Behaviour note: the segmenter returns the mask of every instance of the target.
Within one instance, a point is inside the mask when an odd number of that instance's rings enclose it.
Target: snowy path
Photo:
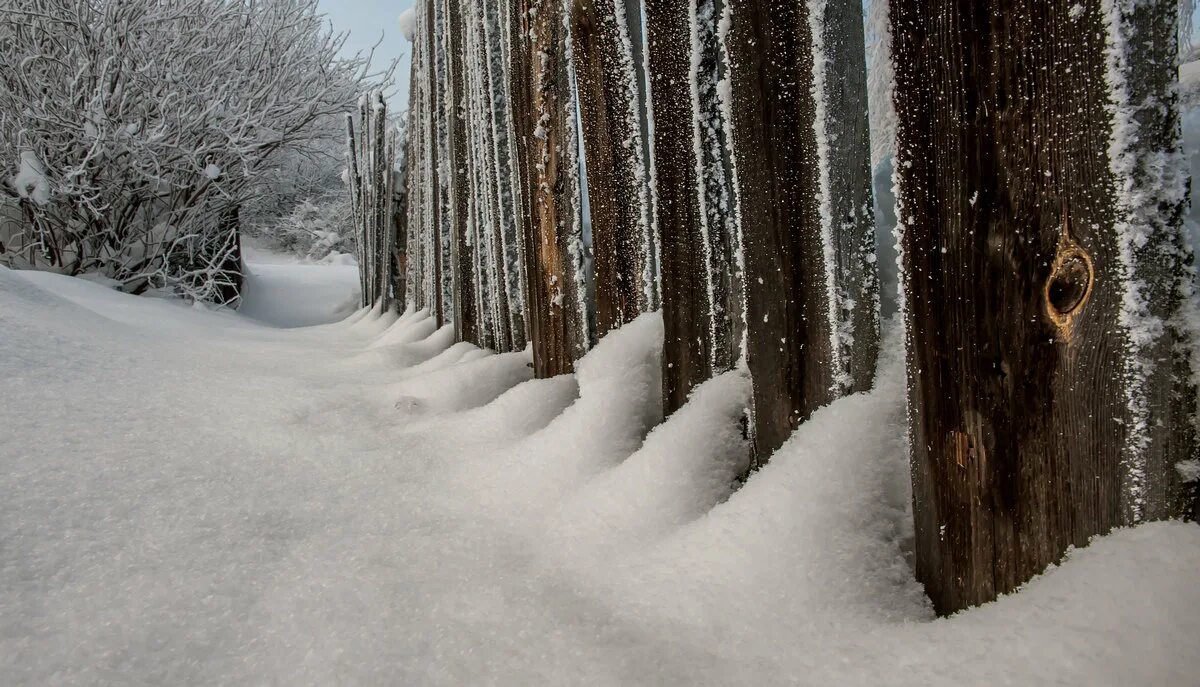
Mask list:
[[[1200,671],[1200,526],[1156,524],[1104,538],[1013,597],[941,622],[933,620],[904,560],[906,484],[899,380],[894,360],[876,392],[846,399],[820,412],[772,462],[731,497],[729,483],[743,451],[735,424],[747,390],[745,380],[729,374],[701,387],[691,404],[645,438],[656,417],[658,322],[647,317],[609,337],[574,377],[532,382],[524,354],[492,355],[453,341],[427,318],[359,312],[343,323],[284,330],[238,315],[118,294],[82,280],[0,271],[0,684],[946,684],[1189,684]],[[261,267],[248,312],[269,323],[335,320],[354,271]]]

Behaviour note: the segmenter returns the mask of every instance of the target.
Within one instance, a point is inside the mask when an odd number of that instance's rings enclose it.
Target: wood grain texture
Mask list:
[[[417,310],[425,307],[423,268],[423,238],[425,174],[424,170],[425,150],[426,145],[423,101],[424,95],[424,83],[421,77],[422,56],[424,51],[416,48],[414,43],[411,64],[409,111],[409,123],[406,133],[409,142],[407,164],[409,172],[407,176],[408,200],[407,222],[408,234],[406,239],[407,299]],[[423,31],[423,19],[419,7],[413,7],[416,14],[415,39],[420,41]]]
[[[505,250],[504,219],[496,175],[496,131],[494,117],[493,85],[489,70],[490,59],[484,28],[485,18],[482,6],[477,4],[471,8],[472,60],[470,67],[476,80],[475,99],[474,139],[479,147],[473,159],[477,166],[474,191],[479,202],[479,215],[483,236],[480,247],[486,260],[488,316],[487,321],[489,346],[503,353],[511,350],[511,324],[507,287],[507,267]]]
[[[733,144],[737,172],[746,268],[747,358],[754,382],[754,446],[756,464],[764,462],[816,408],[833,400],[834,370],[819,207],[820,188],[816,138],[813,127],[815,108],[812,90],[813,53],[805,3],[773,2],[766,0],[730,0],[734,19],[727,39],[732,76]]]
[[[617,15],[614,0],[572,0],[572,44],[586,162],[594,267],[596,325],[599,338],[651,308],[651,293],[643,289],[649,254],[645,245],[648,217],[648,201],[641,135],[641,109],[626,23]]]
[[[650,91],[654,109],[654,161],[658,194],[657,208],[660,245],[662,311],[664,323],[663,390],[665,414],[669,414],[683,405],[692,389],[713,375],[707,296],[705,286],[707,265],[705,264],[694,150],[694,111],[690,83],[692,41],[688,2],[677,0],[647,0],[645,4],[650,71]]]
[[[841,393],[868,391],[874,382],[879,340],[879,278],[875,255],[875,228],[870,161],[870,145],[862,3],[858,0],[826,0],[819,25],[822,36],[824,63],[817,68],[823,69],[825,113],[824,135],[827,142],[827,194],[831,225],[829,229],[834,269],[833,309],[839,331],[838,358]]]
[[[483,0],[481,10],[486,19],[481,37],[486,50],[486,72],[492,103],[489,113],[489,124],[492,130],[491,177],[498,205],[496,220],[500,226],[501,253],[503,273],[500,291],[505,302],[504,309],[506,314],[504,350],[523,350],[527,343],[524,318],[524,275],[521,265],[521,237],[517,227],[516,203],[517,191],[514,185],[513,162],[513,132],[502,28],[506,25],[503,2],[496,0]]]
[[[908,350],[909,399],[917,573],[939,613],[949,613],[1010,591],[1095,534],[1132,522],[1122,484],[1130,428],[1127,377],[1129,342],[1118,317],[1126,284],[1118,254],[1114,179],[1108,155],[1112,126],[1105,75],[1105,29],[1098,0],[1077,4],[1072,0],[1015,0],[1009,3],[939,1],[893,4],[891,16],[899,124],[897,161]],[[1195,451],[1190,422],[1174,418],[1170,438],[1154,438],[1152,450],[1179,455]],[[1158,418],[1170,417],[1169,400],[1154,390],[1166,377],[1143,389]],[[1149,470],[1169,481],[1164,460],[1152,460]],[[1166,488],[1149,500],[1167,503]]]
[[[425,243],[427,304],[439,328],[447,322],[445,292],[442,287],[443,270],[448,268],[442,248],[442,200],[439,159],[441,114],[442,108],[437,66],[437,0],[426,0],[426,38],[424,71],[427,93],[426,110],[428,114],[428,168],[427,190],[430,195]]]
[[[451,228],[453,281],[454,285],[453,312],[456,340],[480,345],[475,312],[475,291],[474,246],[470,236],[468,206],[471,190],[468,168],[469,145],[465,101],[468,95],[464,69],[466,44],[462,13],[457,2],[453,0],[445,0],[449,31],[446,44],[449,55],[449,101],[450,133],[449,142],[451,202]]]
[[[398,156],[404,162],[396,183],[396,203],[393,220],[395,233],[393,259],[393,274],[395,299],[403,310],[410,302],[408,244],[412,197],[409,180],[413,178],[414,143],[413,138],[414,126],[412,105],[415,101],[416,81],[410,78],[408,103],[410,104],[404,127],[398,142]]]
[[[569,372],[590,346],[587,314],[576,295],[580,276],[581,226],[575,221],[579,208],[578,192],[571,175],[578,174],[578,161],[567,154],[574,148],[568,139],[575,136],[570,78],[566,56],[566,30],[561,2],[514,0],[511,14],[517,30],[513,32],[513,109],[518,138],[522,138],[518,157],[524,178],[526,216],[522,216],[528,300],[526,313],[533,349],[535,375],[542,378]]]

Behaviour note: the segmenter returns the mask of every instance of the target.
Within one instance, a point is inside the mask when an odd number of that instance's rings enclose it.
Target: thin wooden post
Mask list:
[[[519,30],[512,32],[516,56],[513,84],[521,84],[513,103],[514,118],[519,124],[517,135],[523,139],[519,157],[526,180],[525,250],[528,301],[527,315],[533,346],[535,375],[542,378],[573,371],[575,362],[590,346],[583,276],[583,249],[579,202],[577,148],[575,144],[574,101],[566,54],[566,33],[561,2],[544,2],[531,14],[528,0],[516,0],[517,6],[512,16]]]
[[[690,3],[677,0],[646,0],[646,12],[650,69],[650,94],[654,109],[654,164],[657,188],[657,218],[660,236],[662,310],[664,322],[664,408],[667,415],[682,406],[695,386],[712,376],[714,369],[710,355],[712,334],[709,324],[710,308],[705,287],[706,271],[701,223],[701,212],[696,159],[694,153],[694,126],[697,114],[692,102],[691,55],[693,39]]]
[[[756,463],[763,463],[814,410],[856,387],[856,378],[868,386],[874,369],[877,304],[869,211],[858,204],[870,195],[860,168],[866,165],[865,119],[841,112],[866,108],[865,80],[844,75],[864,68],[862,55],[853,55],[854,40],[837,36],[838,31],[862,31],[861,23],[840,18],[862,10],[856,0],[830,0],[824,3],[775,3],[764,0],[730,0],[731,22],[727,45],[731,71],[734,157],[745,265],[747,359],[754,381],[753,428]],[[834,163],[852,171],[831,170]]]
[[[473,245],[468,232],[470,228],[468,204],[471,192],[468,170],[467,114],[463,108],[468,97],[464,72],[465,49],[463,15],[457,0],[445,0],[449,21],[448,50],[449,54],[450,88],[449,95],[450,137],[451,203],[454,285],[453,318],[457,340],[479,344],[475,310],[475,275],[473,267]]]
[[[641,127],[642,111],[625,9],[625,0],[572,0],[573,55],[576,68],[585,152],[594,263],[597,336],[601,336],[652,308],[654,290],[649,237],[649,191]]]
[[[369,305],[368,296],[366,263],[366,244],[365,227],[361,213],[361,175],[359,165],[358,148],[359,144],[355,134],[353,114],[346,117],[347,131],[347,142],[349,153],[349,166],[347,172],[347,184],[350,196],[350,203],[356,238],[356,260],[359,266],[360,296],[360,308]]]

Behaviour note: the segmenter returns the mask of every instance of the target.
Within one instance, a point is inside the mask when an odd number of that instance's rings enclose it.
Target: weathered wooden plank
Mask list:
[[[426,0],[425,28],[427,32],[424,45],[425,55],[424,71],[427,100],[425,107],[428,114],[427,140],[428,160],[427,164],[429,201],[427,211],[425,246],[427,302],[438,327],[444,326],[446,319],[445,293],[442,287],[443,270],[447,269],[442,248],[442,198],[440,158],[440,143],[441,97],[437,66],[438,40],[436,16],[437,5],[435,0]]]
[[[805,3],[776,3],[765,0],[731,0],[733,20],[728,37],[732,86],[733,138],[745,256],[748,349],[747,356],[754,383],[754,451],[760,464],[817,408],[836,397],[833,340],[820,208],[821,190],[815,121],[816,107],[812,89],[813,45]]]
[[[475,284],[473,246],[469,231],[468,203],[472,190],[468,173],[468,147],[467,116],[464,105],[468,96],[464,74],[465,53],[466,47],[462,13],[456,0],[445,0],[448,23],[447,50],[449,54],[449,101],[450,131],[449,142],[452,203],[451,212],[452,267],[454,271],[453,318],[457,340],[479,344],[476,322],[474,288]]]
[[[518,156],[525,181],[523,228],[528,304],[526,312],[533,348],[535,375],[545,377],[573,371],[575,361],[587,351],[590,341],[582,284],[583,256],[575,143],[574,106],[567,58],[563,3],[551,1],[538,3],[535,13],[527,0],[515,0],[511,15],[517,30],[513,32],[513,113],[521,143]]]
[[[654,109],[654,162],[657,191],[657,218],[660,237],[661,291],[664,326],[664,363],[663,376],[664,410],[669,414],[684,404],[692,388],[712,376],[714,370],[710,356],[712,332],[709,326],[709,305],[705,286],[708,270],[704,260],[705,250],[700,229],[702,221],[694,143],[696,112],[692,102],[691,81],[692,24],[689,3],[676,0],[647,0],[645,5],[650,73],[650,94]]]
[[[595,301],[597,336],[602,336],[650,309],[653,302],[649,245],[648,185],[643,151],[640,100],[623,0],[572,0],[573,51],[585,152],[594,263]]]
[[[879,340],[879,279],[875,256],[875,227],[873,207],[863,14],[861,0],[826,0],[811,5],[820,12],[808,15],[809,25],[819,59],[814,62],[814,86],[820,93],[817,122],[818,156],[822,172],[822,222],[828,234],[825,244],[831,273],[827,274],[831,316],[834,321],[838,393],[868,391],[874,382]]]
[[[1195,454],[1195,390],[1174,356],[1192,344],[1177,328],[1138,329],[1152,322],[1169,323],[1178,311],[1187,255],[1179,232],[1184,178],[1144,176],[1136,158],[1150,151],[1169,167],[1178,152],[1178,121],[1170,92],[1174,74],[1174,2],[1143,2],[1132,16],[1105,15],[1100,2],[1016,0],[1002,7],[989,1],[893,3],[891,16],[899,122],[897,161],[906,317],[917,573],[940,614],[952,612],[1012,590],[1074,547],[1115,526],[1181,513],[1190,507],[1174,463]],[[1136,128],[1132,164],[1109,156],[1131,140],[1114,137],[1114,124]],[[1110,35],[1124,35],[1134,47],[1130,71],[1105,45]],[[1142,253],[1126,251],[1131,232],[1146,232]],[[1147,193],[1152,203],[1137,208],[1120,189]],[[1112,77],[1133,80],[1114,92]]]

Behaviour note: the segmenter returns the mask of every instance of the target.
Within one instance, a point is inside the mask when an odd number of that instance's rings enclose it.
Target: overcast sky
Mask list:
[[[405,109],[408,93],[410,44],[400,33],[398,22],[399,14],[413,5],[413,0],[318,0],[321,11],[326,14],[337,32],[350,32],[344,51],[350,54],[360,51],[367,51],[382,35],[383,39],[376,51],[376,64],[383,65],[396,58],[402,58],[396,73],[397,90],[390,102],[391,108],[397,111]]]

